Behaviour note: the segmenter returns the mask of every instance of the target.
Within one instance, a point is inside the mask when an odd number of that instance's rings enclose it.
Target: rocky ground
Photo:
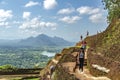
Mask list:
[[[76,77],[76,79],[74,80],[112,80],[104,76],[94,77],[96,76],[91,75],[85,63],[84,70],[85,71],[81,72],[80,71],[77,66],[74,73],[75,64],[76,66],[76,61],[74,61],[70,62],[68,61],[66,62],[61,63],[61,67],[67,70],[68,73]],[[48,74],[46,80],[57,80],[53,78],[56,76],[55,75],[55,73],[53,73],[52,78],[54,79],[50,79],[50,74]],[[77,57],[75,56],[79,53],[78,52],[74,52],[70,54],[75,58]],[[58,61],[59,62],[58,60],[54,59],[52,59],[52,62],[56,64],[58,63],[59,65]],[[62,79],[64,80],[68,79],[66,78],[67,79]],[[60,78],[59,80],[61,80]],[[64,73],[65,73],[65,72],[64,71]],[[63,73],[63,75],[64,75],[64,74]]]

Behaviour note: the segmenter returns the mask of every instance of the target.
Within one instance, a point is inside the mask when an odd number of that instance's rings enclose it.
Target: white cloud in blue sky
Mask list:
[[[45,9],[51,9],[55,8],[57,4],[56,0],[44,0],[44,4],[43,4]]]
[[[101,23],[105,21],[106,20],[101,13],[97,13],[99,14],[94,14],[89,17],[89,19],[92,21],[90,22],[97,23]]]
[[[68,16],[66,16],[64,17],[59,19],[59,20],[64,22],[67,23],[71,23],[69,24],[74,23],[81,19],[79,16],[70,16],[72,17]]]
[[[93,23],[99,23],[107,21],[106,20],[104,16],[103,15],[104,11],[103,10],[99,8],[95,8],[86,6],[82,6],[82,7],[77,8],[77,12],[78,11],[80,15],[89,15],[89,20]]]
[[[77,11],[82,15],[83,14],[95,14],[100,12],[102,10],[99,8],[95,8],[87,6],[83,6],[78,8],[77,7]]]
[[[8,10],[0,9],[0,26],[8,28],[9,26],[9,22],[7,20],[11,19],[13,17],[12,10]]]
[[[42,33],[46,34],[50,36],[55,36],[62,37],[67,40],[72,41],[78,41],[80,35],[85,35],[86,31],[90,31],[88,32],[92,35],[97,33],[96,32],[100,30],[101,31],[105,30],[106,26],[107,26],[106,19],[107,14],[105,10],[104,12],[103,6],[101,2],[101,0],[60,0],[19,0],[21,1],[15,0],[1,0],[0,3],[0,38],[11,39],[15,39],[24,38],[41,34]]]
[[[29,7],[39,5],[41,4],[39,2],[29,1],[25,6],[25,7]]]
[[[31,12],[23,12],[23,18],[25,19],[29,19],[30,15],[31,17]]]
[[[24,21],[22,25],[21,24],[19,28],[25,30],[33,30],[45,28],[49,27],[53,27],[52,28],[57,26],[57,24],[53,22],[48,22],[40,21],[40,19],[36,17],[34,18],[33,19]]]
[[[12,16],[12,10],[8,10],[0,9],[0,21],[5,21],[10,18],[12,18],[13,14]]]
[[[58,11],[58,14],[69,14],[75,11],[75,9],[73,8],[64,8],[66,9],[62,9]]]

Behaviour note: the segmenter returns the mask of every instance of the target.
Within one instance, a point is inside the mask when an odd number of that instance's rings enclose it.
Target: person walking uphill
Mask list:
[[[82,41],[82,44],[81,45],[85,52],[86,48],[86,44],[87,45],[86,41]]]
[[[80,62],[79,66],[79,70],[83,72],[84,60],[84,49],[82,48],[80,48],[79,57],[79,64]]]

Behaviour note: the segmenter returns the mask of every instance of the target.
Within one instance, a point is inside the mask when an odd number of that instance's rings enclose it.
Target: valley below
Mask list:
[[[33,47],[29,48],[26,47],[22,48],[16,48],[11,47],[7,48],[0,48],[0,66],[7,65],[11,65],[17,68],[40,68],[44,67],[49,60],[58,52],[61,52],[59,51],[63,48],[61,47],[54,47],[50,48],[46,47],[42,48],[38,47],[40,48],[31,48]]]

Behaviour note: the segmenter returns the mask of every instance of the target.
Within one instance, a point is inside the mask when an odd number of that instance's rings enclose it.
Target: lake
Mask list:
[[[56,53],[48,52],[49,51],[44,51],[40,54],[45,55],[49,57],[51,57],[55,56]]]

